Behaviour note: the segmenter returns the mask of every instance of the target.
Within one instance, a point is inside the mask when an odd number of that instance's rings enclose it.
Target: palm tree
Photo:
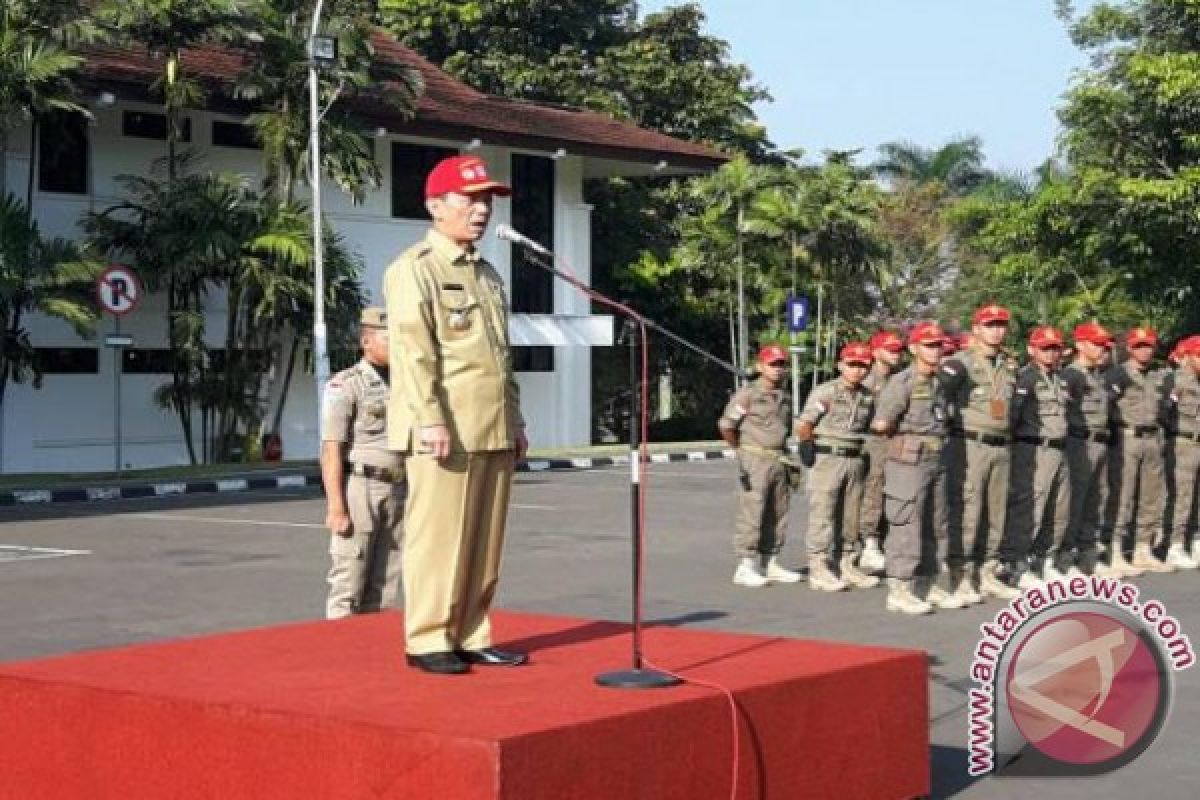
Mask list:
[[[237,80],[233,96],[254,103],[261,109],[248,119],[264,149],[264,185],[282,201],[292,201],[296,179],[307,176],[309,137],[306,40],[311,26],[311,0],[255,0],[252,10],[256,35],[243,43],[253,57],[246,72]],[[332,100],[366,94],[390,112],[407,116],[414,113],[424,83],[418,70],[397,65],[386,65],[375,58],[369,17],[364,10],[344,6],[336,8],[325,19],[326,29],[338,39],[339,64],[321,72],[323,101],[330,106],[321,124],[323,172],[359,202],[367,188],[378,188],[382,178],[365,125]]]
[[[908,183],[923,185],[935,182],[942,184],[951,195],[960,196],[970,193],[988,177],[989,173],[984,166],[982,140],[975,135],[953,139],[938,148],[928,148],[906,141],[887,143],[879,147],[880,157],[873,166],[875,174],[893,184]]]
[[[41,377],[35,349],[25,325],[30,314],[38,313],[66,321],[83,337],[92,336],[96,319],[92,297],[92,284],[101,266],[73,244],[60,238],[45,240],[26,208],[9,194],[0,199],[0,420],[7,387],[10,382],[20,383],[30,379],[39,387]],[[3,441],[0,437],[0,472],[3,464]]]

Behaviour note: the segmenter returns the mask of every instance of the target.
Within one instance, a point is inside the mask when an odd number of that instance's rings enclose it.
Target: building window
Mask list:
[[[86,118],[81,114],[62,112],[52,112],[39,118],[37,152],[38,187],[40,191],[76,194],[86,194],[88,190],[88,127]]]
[[[458,155],[458,151],[453,149],[393,142],[391,150],[391,216],[395,218],[425,220],[429,218],[425,205],[424,185],[427,175],[438,162],[445,158]]]
[[[165,114],[149,112],[125,111],[122,118],[122,131],[125,136],[161,140],[167,140],[167,118]],[[191,142],[191,119],[185,117],[182,122],[180,139],[185,142]]]
[[[60,348],[36,348],[35,353],[38,371],[43,374],[98,374],[98,348],[80,348],[62,347]]]
[[[512,161],[512,183],[514,190],[511,207],[513,226],[522,233],[552,249],[554,245],[555,162],[549,158],[525,155],[514,155]],[[523,248],[512,246],[512,311],[519,313],[553,313],[554,278],[550,273],[532,263],[527,252]],[[519,347],[514,349],[514,368],[518,371],[554,371],[554,352],[552,347]]]
[[[239,122],[234,122],[215,120],[212,124],[212,141],[213,145],[233,148],[259,150],[261,147],[256,137],[254,128],[248,124]]]
[[[169,349],[128,348],[123,350],[122,357],[122,372],[126,374],[168,374],[172,372],[173,362],[173,352]]]
[[[514,346],[512,350],[513,366],[514,372],[554,372],[554,348],[550,346]]]

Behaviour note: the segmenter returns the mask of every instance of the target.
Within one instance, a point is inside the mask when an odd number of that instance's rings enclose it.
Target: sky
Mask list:
[[[991,169],[1030,171],[1053,154],[1058,128],[1055,111],[1074,71],[1086,65],[1086,56],[1072,45],[1051,0],[702,0],[709,33],[730,42],[732,59],[750,66],[755,81],[769,90],[774,100],[755,109],[774,143],[783,149],[803,148],[809,157],[818,159],[822,150],[865,148],[861,162],[874,161],[878,144],[903,140],[933,148],[958,135],[979,134]],[[680,3],[676,0],[642,0],[642,14]]]

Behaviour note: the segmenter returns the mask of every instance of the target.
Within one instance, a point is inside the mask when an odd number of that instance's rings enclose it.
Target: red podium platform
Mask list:
[[[387,613],[334,622],[307,623],[0,665],[0,798],[7,800],[193,800],[360,800],[723,800],[731,797],[731,708],[722,693],[695,685],[656,690],[613,690],[593,685],[595,673],[629,666],[627,626],[614,623],[502,613],[493,617],[499,643],[532,653],[531,666],[481,669],[462,677],[430,677],[402,666],[401,615]],[[923,653],[820,642],[650,627],[645,633],[646,653],[660,666],[732,689],[740,711],[738,799],[793,800],[797,798],[913,798],[930,791],[926,659]]]

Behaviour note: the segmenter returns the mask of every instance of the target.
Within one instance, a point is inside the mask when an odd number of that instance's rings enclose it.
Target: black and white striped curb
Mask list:
[[[79,487],[46,489],[10,490],[0,492],[0,506],[90,502],[202,494],[243,492],[259,490],[295,489],[321,486],[320,474],[315,469],[294,474],[220,479],[209,479],[101,487]],[[601,457],[581,457],[527,460],[516,467],[518,472],[588,470],[630,464],[629,455]],[[726,450],[650,453],[650,462],[657,464],[730,459],[734,457],[734,450]]]

